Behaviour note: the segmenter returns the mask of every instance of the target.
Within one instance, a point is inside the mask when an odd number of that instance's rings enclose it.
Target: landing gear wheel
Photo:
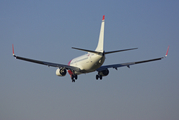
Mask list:
[[[77,81],[78,76],[76,75],[71,75],[72,82],[75,82],[75,78]]]
[[[102,80],[102,75],[98,76],[100,77],[100,80]]]
[[[96,76],[96,80],[98,80],[99,76],[97,74]]]
[[[74,77],[77,81],[78,76],[76,75]]]
[[[72,82],[75,82],[74,75],[71,76]]]

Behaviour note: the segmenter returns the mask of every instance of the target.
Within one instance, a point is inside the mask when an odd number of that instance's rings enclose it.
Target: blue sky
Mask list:
[[[78,0],[74,1],[70,0],[66,1],[56,0],[47,1],[33,0],[8,0],[0,0],[0,49],[1,53],[0,70],[0,120],[47,120],[51,119],[56,120],[70,120],[74,119],[83,120],[132,120],[169,120],[179,120],[179,73],[178,75],[179,59],[179,39],[179,1],[155,0],[145,1],[143,0],[129,1],[106,0],[94,0],[86,1]],[[104,64],[110,64],[130,62],[160,57],[164,56],[169,44],[170,46],[169,54],[167,58],[161,61],[131,66],[131,68],[121,68],[116,71],[115,69],[109,69],[110,72],[108,76],[104,77],[102,81],[94,79],[97,72],[88,74],[80,75],[75,83],[72,83],[69,74],[64,77],[59,77],[55,75],[56,68],[49,67],[17,60],[12,57],[12,43],[15,47],[15,53],[20,56],[57,63],[66,64],[74,57],[84,54],[84,52],[71,49],[71,47],[79,47],[94,50],[97,45],[102,15],[106,15],[105,24],[105,51],[138,47],[139,49],[132,51],[118,53],[108,55]]]

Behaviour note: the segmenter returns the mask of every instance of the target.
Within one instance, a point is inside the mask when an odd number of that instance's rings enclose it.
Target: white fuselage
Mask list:
[[[80,68],[80,71],[82,72],[76,72],[74,73],[78,75],[82,73],[87,73],[92,72],[96,70],[98,68],[103,64],[105,60],[105,56],[99,55],[92,53],[87,53],[87,54],[80,56],[71,60],[68,65]],[[70,75],[70,72],[69,73]]]

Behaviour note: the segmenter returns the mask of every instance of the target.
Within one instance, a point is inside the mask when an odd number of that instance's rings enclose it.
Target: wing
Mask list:
[[[13,56],[17,59],[26,61],[39,64],[43,65],[47,65],[48,66],[62,68],[70,70],[73,70],[79,72],[80,70],[80,68],[66,65],[62,64],[53,63],[49,62],[42,61],[31,59],[18,56],[17,57],[14,53],[14,46],[12,45],[13,52]]]
[[[135,62],[131,62],[119,64],[115,64],[102,66],[101,67],[97,69],[97,71],[101,71],[106,69],[109,68],[113,68],[117,69],[118,67],[122,67],[126,66],[130,68],[130,65],[133,65],[143,63],[155,61],[160,60],[166,57],[167,57],[169,49],[169,46],[168,48],[165,56],[163,57],[152,59],[140,61]]]

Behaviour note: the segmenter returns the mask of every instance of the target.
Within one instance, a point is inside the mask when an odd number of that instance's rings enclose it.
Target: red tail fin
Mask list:
[[[102,20],[105,20],[105,16],[104,14]]]

